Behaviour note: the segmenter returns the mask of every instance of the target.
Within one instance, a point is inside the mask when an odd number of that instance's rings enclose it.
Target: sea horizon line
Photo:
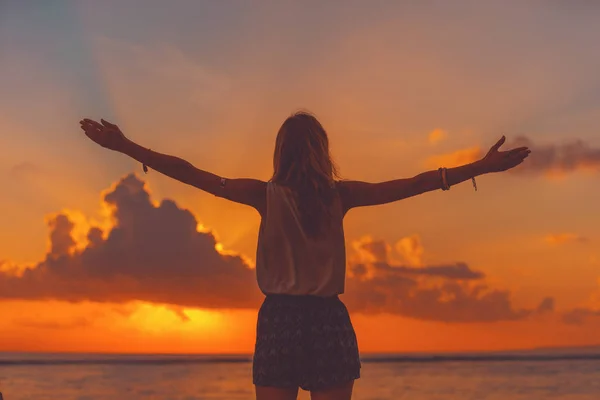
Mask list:
[[[166,353],[102,353],[80,352],[26,352],[4,351],[0,353],[0,366],[53,365],[95,365],[110,364],[143,365],[195,364],[218,363],[252,363],[252,353],[225,354],[207,353],[203,354],[195,353],[186,354]],[[366,352],[361,354],[361,362],[368,363],[427,363],[450,362],[495,362],[510,361],[517,362],[584,360],[600,360],[600,346],[587,346],[575,348],[543,348],[516,350],[481,351],[443,352]]]

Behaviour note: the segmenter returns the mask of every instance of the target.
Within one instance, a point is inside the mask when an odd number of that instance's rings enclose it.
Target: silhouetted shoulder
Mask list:
[[[338,180],[334,182],[334,187],[337,192],[341,202],[342,206],[343,214],[345,214],[349,209],[353,208],[354,204],[353,197],[352,192],[353,194],[353,187],[357,181],[342,180]]]
[[[251,206],[257,210],[262,215],[266,209],[266,196],[267,182],[256,179],[245,178],[227,179],[221,178],[221,182],[218,190],[216,190],[215,195],[235,202]]]

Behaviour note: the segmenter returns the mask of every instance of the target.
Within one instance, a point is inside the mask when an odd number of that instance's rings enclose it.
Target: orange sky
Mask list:
[[[40,6],[10,5],[0,13],[0,85],[8,95],[0,97],[0,324],[0,350],[251,353],[260,298],[252,271],[259,219],[255,211],[203,193],[153,172],[144,176],[138,164],[97,147],[80,133],[77,122],[84,117],[116,121],[130,138],[149,148],[183,157],[200,167],[225,176],[269,177],[275,132],[288,113],[304,107],[316,113],[330,134],[334,154],[344,177],[372,181],[411,176],[427,169],[464,163],[478,158],[504,133],[509,146],[524,143],[534,150],[526,163],[509,173],[479,177],[477,193],[468,183],[385,206],[350,211],[345,221],[348,259],[347,302],[363,352],[465,350],[596,344],[600,318],[600,254],[598,250],[600,149],[599,54],[589,51],[600,28],[583,6],[564,9],[560,6],[440,5],[436,12],[417,5],[390,4],[378,8],[352,2],[342,10],[327,4],[306,8],[291,4],[242,6],[187,4],[179,9],[158,4],[142,9],[105,2]]]

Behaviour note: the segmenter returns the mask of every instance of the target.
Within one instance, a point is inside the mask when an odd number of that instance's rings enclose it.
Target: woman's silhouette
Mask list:
[[[346,264],[342,220],[347,211],[356,207],[384,204],[438,189],[448,190],[451,186],[470,179],[482,174],[508,170],[523,162],[531,151],[525,147],[499,152],[506,137],[501,138],[480,161],[459,167],[427,171],[411,178],[372,183],[339,179],[330,155],[327,135],[317,118],[302,111],[287,118],[279,130],[276,140],[273,163],[273,177],[267,182],[255,179],[229,179],[204,171],[181,159],[149,150],[126,138],[117,126],[104,120],[100,123],[86,118],[79,123],[87,136],[103,147],[126,154],[152,169],[217,196],[254,207],[261,215],[256,264],[257,282],[265,298],[258,315],[257,334],[253,364],[253,378],[257,400],[281,400],[296,399],[299,387],[310,391],[313,400],[350,400],[355,378],[359,379],[361,365],[356,337],[347,309],[338,296],[344,292],[345,270]]]

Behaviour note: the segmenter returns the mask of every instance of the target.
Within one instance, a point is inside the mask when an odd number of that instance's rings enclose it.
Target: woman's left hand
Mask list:
[[[515,167],[523,162],[532,151],[527,147],[521,147],[506,151],[499,151],[499,149],[506,140],[505,136],[501,136],[503,137],[494,145],[490,149],[484,158],[480,162],[483,168],[486,173],[506,171]]]

